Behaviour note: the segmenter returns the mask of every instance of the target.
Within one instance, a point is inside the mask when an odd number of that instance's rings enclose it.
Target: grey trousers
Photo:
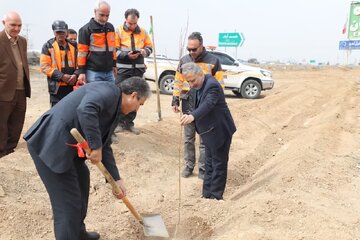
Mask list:
[[[186,166],[191,169],[194,169],[196,160],[195,142],[196,136],[195,124],[194,122],[184,126],[184,157]],[[198,164],[199,170],[205,171],[205,147],[202,142],[201,138],[200,137],[199,153],[199,157]]]

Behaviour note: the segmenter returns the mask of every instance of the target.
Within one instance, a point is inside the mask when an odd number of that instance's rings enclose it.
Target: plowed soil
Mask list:
[[[360,239],[360,147],[359,107],[360,97],[360,68],[325,67],[301,69],[273,69],[274,89],[263,92],[258,100],[247,100],[233,96],[231,92],[226,91],[227,101],[238,129],[233,138],[230,155],[227,187],[224,195],[225,201],[206,200],[201,198],[202,181],[198,179],[196,170],[193,176],[187,179],[179,178],[179,170],[183,164],[182,132],[179,123],[179,115],[172,112],[170,106],[171,96],[161,95],[162,121],[158,121],[156,94],[141,108],[135,123],[141,130],[140,136],[125,132],[118,134],[120,142],[112,146],[117,163],[128,190],[128,198],[140,213],[159,213],[163,218],[172,239],[245,239],[249,240],[268,239],[314,239],[318,240],[341,239]],[[51,209],[47,193],[37,173],[24,141],[20,140],[16,152],[0,159],[0,239],[54,239]],[[112,196],[110,187],[95,167],[89,163],[91,174],[91,184],[89,208],[86,222],[88,230],[99,231],[103,240],[128,239],[145,239],[142,227],[131,214],[123,203]],[[49,99],[45,77],[33,69],[32,74],[32,89],[33,97],[29,100],[24,129],[24,133],[39,116],[49,108]]]

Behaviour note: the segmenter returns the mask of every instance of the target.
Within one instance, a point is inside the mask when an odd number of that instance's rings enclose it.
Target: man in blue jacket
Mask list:
[[[181,125],[185,125],[195,121],[196,130],[201,137],[205,146],[205,173],[203,185],[203,197],[218,200],[223,199],[223,195],[225,188],[227,176],[227,171],[230,147],[233,134],[236,130],[234,122],[224,97],[224,93],[222,88],[218,81],[211,75],[204,75],[202,69],[195,63],[186,63],[180,68],[184,77],[189,84],[195,96],[194,103],[195,109],[189,114],[184,114],[180,121]]]
[[[45,186],[50,198],[54,217],[55,236],[57,240],[99,239],[100,235],[95,232],[87,232],[84,223],[88,206],[89,188],[90,181],[88,168],[85,163],[86,158],[79,156],[76,148],[68,145],[76,142],[70,133],[71,128],[77,128],[87,141],[92,151],[85,156],[94,164],[101,161],[118,184],[123,193],[116,197],[121,198],[126,195],[126,189],[115,162],[111,146],[111,135],[118,123],[121,114],[126,115],[131,112],[136,112],[144,103],[151,93],[148,83],[140,77],[133,77],[122,82],[118,88],[111,82],[96,82],[87,84],[68,95],[52,108],[41,116],[37,121],[27,132],[24,137],[27,142],[28,150],[34,161],[37,170]]]

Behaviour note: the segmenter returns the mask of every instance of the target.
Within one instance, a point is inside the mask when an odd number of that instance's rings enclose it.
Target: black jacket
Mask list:
[[[23,137],[44,163],[53,171],[57,173],[62,173],[67,171],[72,165],[72,161],[77,153],[76,148],[68,146],[66,143],[73,144],[77,142],[69,132],[73,128],[77,128],[87,141],[91,149],[97,149],[102,147],[103,158],[102,162],[115,180],[119,180],[120,176],[115,162],[111,146],[111,136],[119,120],[121,107],[121,90],[112,83],[102,82],[96,82],[82,86],[77,90],[68,95],[52,108],[41,116]]]
[[[223,89],[217,80],[216,80],[210,75],[205,75],[204,83],[201,89],[194,91],[197,92],[201,92],[200,98],[196,97],[195,102],[195,107],[191,114],[195,117],[195,122],[196,130],[201,137],[205,146],[214,149],[218,148],[222,146],[225,140],[231,138],[236,129],[234,122],[229,109],[226,102]]]
[[[215,77],[216,80],[224,87],[223,75],[222,74],[222,68],[219,59],[204,48],[203,49],[202,53],[195,59],[192,58],[190,54],[185,55],[180,59],[178,67],[176,72],[174,86],[173,94],[172,105],[180,106],[180,99],[182,99],[182,113],[189,113],[193,108],[192,101],[193,101],[192,97],[192,92],[189,87],[181,72],[181,67],[185,64],[190,62],[194,62],[198,64],[202,69],[204,74],[210,74]]]
[[[85,70],[102,71],[106,72],[111,71],[116,65],[115,38],[114,28],[112,24],[107,22],[104,26],[98,23],[93,18],[79,30],[78,55],[78,66],[81,71],[81,73],[85,73]]]

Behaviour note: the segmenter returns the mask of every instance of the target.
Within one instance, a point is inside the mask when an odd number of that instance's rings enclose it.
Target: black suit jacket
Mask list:
[[[221,147],[226,139],[231,138],[236,129],[234,122],[226,102],[223,90],[221,86],[217,80],[213,76],[206,74],[203,85],[200,90],[195,90],[195,94],[200,91],[201,95],[199,99],[196,98],[195,108],[191,114],[194,116],[196,129],[198,133],[201,137],[205,146],[215,149]]]
[[[67,142],[73,144],[77,142],[70,133],[71,128],[77,128],[87,141],[91,149],[97,149],[102,146],[103,163],[115,180],[120,180],[119,173],[115,163],[111,146],[111,136],[119,120],[121,108],[121,90],[112,83],[102,82],[94,82],[81,87],[68,95],[52,108],[41,116],[23,137],[44,163],[53,171],[57,173],[62,173],[68,170],[72,164],[72,160],[76,157],[77,153],[76,148],[66,145]]]
[[[17,69],[17,65],[11,48],[10,41],[7,36],[5,30],[0,32],[0,101],[11,101],[14,97],[16,91],[17,83],[17,75],[18,71],[24,71],[24,83],[26,96],[30,97],[31,92],[30,85],[30,79],[28,63],[27,58],[27,43],[25,38],[20,36],[18,38],[18,43],[21,60],[23,65],[23,69]]]

